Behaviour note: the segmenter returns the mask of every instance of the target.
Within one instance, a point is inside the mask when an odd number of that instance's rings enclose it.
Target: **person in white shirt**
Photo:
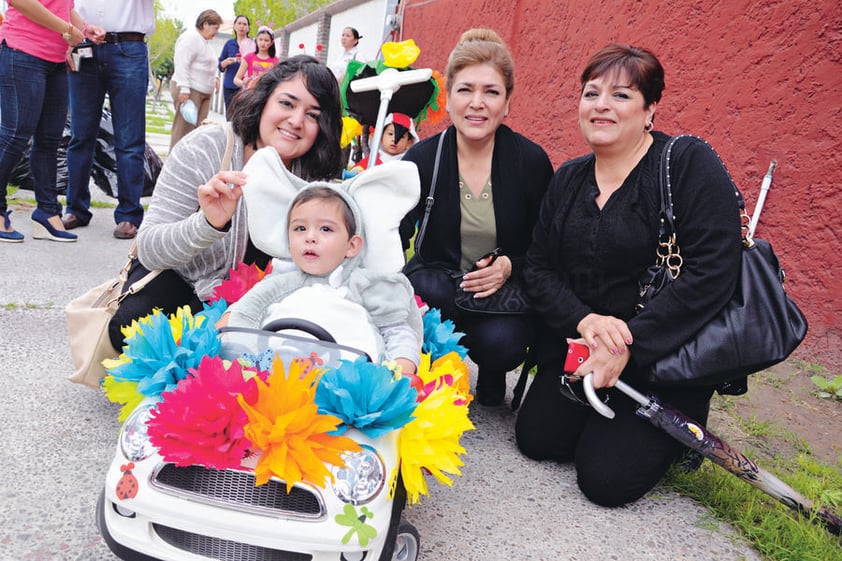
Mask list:
[[[69,73],[70,127],[71,136],[67,150],[68,180],[66,194],[66,212],[61,221],[67,230],[87,226],[93,216],[90,211],[91,197],[89,188],[94,154],[99,134],[105,95],[108,94],[114,134],[118,204],[114,211],[115,228],[113,235],[119,239],[134,239],[144,214],[141,198],[144,186],[145,144],[145,104],[149,72],[146,38],[154,32],[156,24],[153,0],[125,0],[118,11],[110,0],[75,0],[75,8],[86,23],[86,27],[98,26],[106,30],[104,41],[99,43],[87,40],[74,48],[75,71]]]
[[[177,40],[174,51],[174,61],[175,71],[171,83],[171,90],[175,107],[175,115],[171,132],[170,149],[184,136],[198,126],[208,116],[212,94],[219,85],[217,75],[217,56],[210,42],[216,35],[222,22],[221,16],[214,10],[210,9],[201,12],[197,18],[195,28],[186,30]],[[181,113],[181,106],[191,100],[197,111],[195,122],[188,122]]]
[[[346,71],[347,63],[351,60],[356,60],[358,57],[358,46],[359,42],[362,38],[357,29],[351,27],[347,27],[343,29],[340,41],[344,51],[340,56],[330,67],[339,82],[341,83]]]

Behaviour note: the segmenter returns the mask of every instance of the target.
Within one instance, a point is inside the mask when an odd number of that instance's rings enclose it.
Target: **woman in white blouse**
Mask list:
[[[175,71],[171,83],[171,91],[175,108],[175,114],[171,133],[170,150],[184,136],[191,131],[206,118],[209,112],[212,94],[219,85],[217,75],[217,56],[210,42],[216,35],[222,22],[221,16],[215,10],[209,9],[201,12],[197,18],[195,28],[186,30],[177,40],[174,51],[174,61]],[[195,105],[196,113],[195,122],[188,122],[182,114],[181,107],[189,101]]]
[[[330,67],[339,82],[341,82],[344,76],[348,61],[358,59],[358,47],[359,41],[362,37],[356,28],[351,27],[347,27],[343,29],[340,41],[344,51],[342,54]]]

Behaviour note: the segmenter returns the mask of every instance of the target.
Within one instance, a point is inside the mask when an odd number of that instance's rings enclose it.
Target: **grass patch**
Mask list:
[[[172,106],[168,101],[160,100],[156,101],[153,96],[148,96],[146,102],[146,133],[170,134],[171,130],[174,113]]]
[[[687,473],[672,469],[663,483],[680,493],[691,497],[709,508],[716,516],[738,528],[767,561],[842,561],[842,541],[819,525],[799,515],[781,503],[707,460],[698,471]],[[762,466],[819,506],[835,507],[842,503],[842,476],[836,467],[824,465],[802,453],[795,459],[776,458],[771,464]],[[751,451],[746,451],[747,456],[752,457]]]
[[[51,310],[55,309],[55,305],[53,303],[41,304],[43,305],[29,303],[23,304],[7,303],[2,306],[4,310],[8,311],[23,310],[32,310],[36,309],[43,310]]]

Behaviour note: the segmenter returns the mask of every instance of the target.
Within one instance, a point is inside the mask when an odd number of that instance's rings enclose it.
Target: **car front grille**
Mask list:
[[[160,538],[172,546],[184,551],[209,558],[224,561],[311,561],[312,555],[303,553],[278,550],[211,537],[193,533],[153,523],[154,530]]]
[[[164,463],[153,473],[151,484],[162,492],[217,506],[270,516],[281,516],[311,520],[316,520],[325,516],[325,508],[320,496],[308,488],[296,485],[287,494],[285,482],[273,478],[261,486],[255,486],[255,478],[253,472],[234,470],[216,470],[197,465],[182,467],[169,463]]]

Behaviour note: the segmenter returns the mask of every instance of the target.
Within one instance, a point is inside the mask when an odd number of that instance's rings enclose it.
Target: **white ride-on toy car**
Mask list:
[[[97,507],[97,523],[107,544],[123,560],[329,561],[396,560],[415,561],[419,551],[419,536],[416,528],[400,517],[407,498],[399,474],[398,430],[374,439],[351,427],[345,434],[360,444],[361,451],[345,455],[345,467],[328,466],[335,480],[320,487],[299,481],[287,492],[286,483],[276,477],[256,487],[254,469],[257,459],[252,455],[243,460],[241,469],[213,469],[200,465],[180,466],[164,460],[149,440],[146,428],[155,401],[145,400],[129,416],[120,432],[118,446]],[[224,328],[220,332],[220,357],[229,361],[267,351],[277,355],[287,364],[300,357],[317,358],[327,364],[360,356],[361,352],[331,342],[264,330]],[[327,339],[331,336],[312,324],[298,322],[284,325]]]

